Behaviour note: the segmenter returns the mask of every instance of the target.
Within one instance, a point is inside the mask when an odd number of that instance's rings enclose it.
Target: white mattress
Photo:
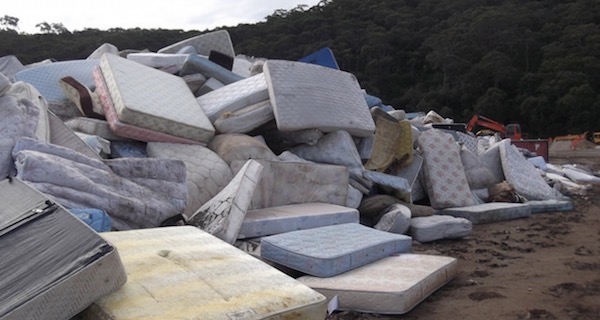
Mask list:
[[[146,147],[148,156],[157,158],[182,160],[186,164],[188,194],[187,205],[183,215],[190,217],[194,212],[216,195],[232,180],[233,174],[227,163],[211,150],[203,146],[197,145],[190,145],[175,143],[169,143],[149,142]]]
[[[411,219],[410,228],[410,234],[414,240],[421,242],[428,242],[443,239],[447,239],[462,238],[470,235],[472,230],[472,223],[468,219],[444,215],[432,215],[434,216],[416,217]]]
[[[351,310],[374,313],[387,314],[403,314],[409,311],[439,288],[453,279],[458,273],[458,264],[456,259],[451,257],[415,254],[399,254],[401,255],[388,257],[360,268],[329,278],[320,278],[309,276],[301,277],[297,280],[320,292],[330,299],[337,295],[340,310]]]
[[[411,237],[381,231],[356,223],[343,224],[296,231],[261,238],[261,257],[296,270],[319,277],[331,277],[373,262],[391,255],[410,251],[412,243]]]
[[[167,54],[163,53],[143,52],[139,52],[137,53],[131,53],[127,55],[127,59],[153,68],[159,69],[163,69],[171,68],[174,70],[179,71],[182,67],[184,63],[188,56],[188,54]]]
[[[254,160],[248,160],[240,170],[224,189],[203,205],[186,220],[187,224],[193,225],[197,226],[203,230],[210,233],[227,242],[233,244],[237,239],[256,186],[262,175],[263,166]]]
[[[520,153],[514,145],[510,144],[510,140],[506,139],[499,143],[500,149],[500,155],[504,174],[508,183],[513,186],[516,192],[529,200],[549,200],[562,198],[558,191],[549,186],[538,172],[534,165],[527,161],[525,157]]]
[[[144,128],[205,143],[214,136],[214,128],[197,103],[194,96],[189,89],[184,80],[178,77],[111,54],[104,54],[99,63],[109,92],[111,96],[118,119],[123,122]]]
[[[278,129],[282,131],[292,131],[315,128],[327,132],[339,130],[346,130],[354,136],[363,137],[370,137],[375,132],[375,125],[356,77],[349,73],[321,66],[306,63],[280,60],[268,60],[264,65],[264,71],[269,89],[269,94],[273,107]]]
[[[460,154],[461,147],[456,142],[452,135],[443,132],[437,129],[431,129],[421,133],[418,139],[418,143],[423,153],[423,164],[425,185],[432,207],[436,209],[441,209],[451,207],[460,207],[474,205],[475,203],[472,197],[465,173]]]
[[[82,319],[242,319],[286,318],[291,317],[302,319],[324,319],[326,315],[326,300],[322,295],[261,261],[194,227],[182,226],[106,233],[101,235],[118,248],[127,271],[128,281],[120,290],[99,300],[82,314]]]
[[[190,144],[199,144],[201,142],[180,137],[161,132],[124,123],[120,121],[114,107],[112,98],[106,86],[105,80],[100,69],[95,69],[93,72],[96,84],[96,92],[100,100],[107,121],[111,130],[116,134],[123,137],[141,141],[152,142],[164,142]]]
[[[235,57],[235,54],[232,42],[228,31],[224,30],[220,30],[203,34],[190,38],[181,41],[158,50],[158,53],[176,53],[181,49],[187,46],[191,46],[195,48],[196,52],[200,55],[209,56],[211,50],[217,51],[221,53],[229,55],[231,57]]]
[[[266,208],[248,211],[242,225],[238,239],[252,238],[288,232],[290,231],[307,229],[331,225],[347,223],[359,223],[359,215],[358,210],[346,207],[324,203],[304,203],[302,204],[296,204]]]
[[[346,167],[321,164],[305,163],[294,163],[275,161],[256,160],[264,166],[263,175],[257,186],[252,200],[251,209],[258,209],[293,204],[319,202],[334,204],[344,206],[347,199],[349,180],[349,174]],[[246,161],[235,160],[230,165],[233,172],[237,172]]]
[[[260,74],[237,81],[200,96],[196,100],[210,120],[214,122],[217,118],[223,114],[237,111],[243,108],[257,103],[269,99],[266,81],[264,74]]]
[[[249,132],[274,119],[272,106],[269,99],[264,101],[260,102],[230,113],[221,114],[213,123],[218,133],[245,133]]]

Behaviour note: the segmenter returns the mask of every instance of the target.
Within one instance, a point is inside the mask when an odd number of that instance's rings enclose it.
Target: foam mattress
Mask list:
[[[259,237],[293,231],[345,223],[359,223],[359,215],[358,210],[342,206],[324,203],[303,203],[273,207],[248,211],[243,222],[238,239],[242,239]]]
[[[387,314],[403,314],[409,311],[439,288],[453,279],[458,273],[458,264],[456,259],[451,257],[415,254],[400,254],[400,255],[388,257],[357,269],[329,278],[320,278],[309,276],[298,277],[299,281],[320,292],[330,299],[337,295],[340,310],[352,310],[364,312]]]
[[[115,55],[105,54],[100,60],[100,67],[109,93],[112,99],[115,111],[119,120],[125,123],[160,132],[205,143],[214,136],[214,128],[200,107],[183,79],[159,70],[151,68]]]
[[[128,282],[118,291],[96,302],[81,315],[85,319],[256,319],[273,318],[324,319],[326,315],[326,300],[323,296],[265,263],[195,227],[181,226],[118,232],[102,233],[103,237],[119,248],[128,276]]]
[[[329,277],[346,272],[394,254],[411,251],[412,240],[409,236],[394,234],[378,230],[356,223],[347,223],[338,225],[295,231],[261,238],[261,257],[302,272],[319,277]]]

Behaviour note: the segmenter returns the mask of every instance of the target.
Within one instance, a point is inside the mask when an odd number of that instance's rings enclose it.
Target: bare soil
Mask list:
[[[575,209],[569,212],[538,213],[528,218],[474,226],[470,237],[459,240],[446,240],[423,244],[414,242],[413,253],[438,254],[454,257],[459,260],[460,272],[456,278],[434,293],[408,313],[394,316],[348,312],[336,312],[327,318],[331,320],[370,319],[419,319],[438,320],[459,319],[463,320],[498,319],[600,319],[600,185],[595,185],[583,196],[572,196]],[[572,158],[565,152],[555,163],[580,163],[600,169],[600,158],[596,152],[591,155],[576,154]]]

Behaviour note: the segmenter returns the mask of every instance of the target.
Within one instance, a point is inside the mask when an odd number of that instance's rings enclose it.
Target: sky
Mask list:
[[[89,28],[104,30],[115,28],[169,29],[196,30],[202,31],[225,26],[235,26],[241,23],[254,23],[265,21],[265,17],[272,14],[277,9],[289,10],[303,4],[311,7],[317,4],[320,0],[202,0],[198,1],[180,0],[152,1],[102,0],[98,1],[72,0],[53,1],[43,0],[32,1],[22,0],[7,0],[0,7],[0,17],[7,15],[19,19],[17,31],[28,33],[39,33],[39,29],[34,26],[40,22],[55,23],[62,23],[64,27],[70,31],[79,31]]]

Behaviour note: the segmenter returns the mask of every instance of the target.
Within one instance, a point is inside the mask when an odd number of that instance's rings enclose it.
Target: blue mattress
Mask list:
[[[409,252],[413,241],[410,236],[394,234],[378,230],[356,223],[342,224],[290,232],[262,238],[261,243],[261,257],[266,259],[302,272],[319,277],[331,277],[395,254]]]
[[[25,69],[17,73],[15,77],[17,81],[23,81],[31,84],[39,91],[49,103],[60,102],[67,99],[59,83],[60,79],[68,76],[72,77],[82,84],[88,87],[95,87],[92,73],[94,68],[99,64],[99,60],[94,59],[92,60],[78,60],[55,62]]]

